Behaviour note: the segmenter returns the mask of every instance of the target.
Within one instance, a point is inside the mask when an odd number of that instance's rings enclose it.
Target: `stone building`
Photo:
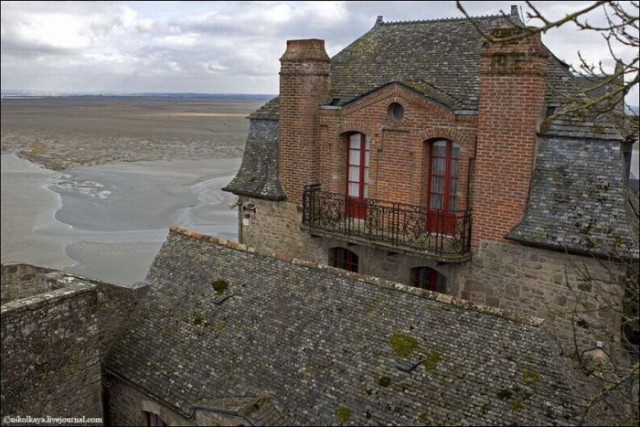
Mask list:
[[[537,40],[526,39],[512,44],[488,45],[465,19],[386,24],[380,18],[372,30],[330,60],[320,40],[290,41],[282,61],[280,96],[252,114],[243,165],[227,189],[239,195],[240,244],[172,227],[144,282],[129,289],[29,266],[2,266],[2,417],[42,415],[101,418],[108,425],[582,425],[586,393],[575,381],[580,375],[563,355],[555,337],[566,338],[575,324],[580,345],[592,347],[596,338],[609,347],[615,342],[619,325],[608,312],[573,319],[558,311],[571,305],[574,296],[564,285],[565,277],[586,295],[601,298],[604,285],[618,299],[620,290],[610,283],[589,280],[566,265],[583,263],[595,275],[606,276],[610,251],[625,259],[638,260],[637,232],[629,225],[625,180],[625,140],[604,117],[563,118],[542,129],[538,125],[548,112],[583,94],[568,69]],[[477,19],[487,32],[505,27],[504,17],[494,16]],[[603,335],[593,335],[596,321],[610,329]]]
[[[372,29],[330,59],[325,51],[323,40],[290,40],[281,59],[280,95],[249,116],[250,128],[241,169],[224,190],[237,194],[240,243],[399,282],[543,318],[547,327],[566,343],[571,342],[575,328],[580,347],[593,348],[599,340],[612,351],[619,337],[619,319],[611,313],[572,315],[575,306],[583,303],[566,284],[578,284],[590,308],[618,302],[623,290],[610,279],[623,269],[608,259],[638,260],[637,216],[632,213],[628,199],[627,181],[631,145],[607,117],[587,110],[580,116],[563,116],[541,126],[544,119],[571,102],[586,97],[579,79],[534,36],[490,44],[468,19],[401,22],[384,22],[380,16]],[[509,20],[500,15],[475,18],[482,32],[499,38],[523,33],[515,6]]]

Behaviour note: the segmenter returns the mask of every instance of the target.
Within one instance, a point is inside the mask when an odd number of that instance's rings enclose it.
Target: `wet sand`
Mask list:
[[[0,103],[1,113],[0,141],[3,152],[15,152],[20,156],[55,170],[61,170],[72,166],[101,164],[119,161],[128,162],[150,160],[195,160],[209,158],[240,158],[248,129],[246,116],[263,104],[266,99],[204,99],[149,97],[51,97],[47,98],[2,99]]]
[[[231,239],[237,239],[236,211],[227,206],[234,196],[219,189],[230,181],[237,171],[248,126],[247,115],[263,101],[209,104],[199,101],[111,100],[100,106],[100,100],[29,100],[28,102],[2,101],[2,264],[25,263],[61,269],[105,281],[127,285],[142,280],[172,224]],[[8,151],[45,165],[50,169],[17,157]]]

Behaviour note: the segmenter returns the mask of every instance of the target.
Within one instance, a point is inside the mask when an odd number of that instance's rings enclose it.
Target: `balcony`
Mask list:
[[[319,185],[310,185],[305,187],[303,195],[303,209],[302,228],[313,235],[343,239],[349,242],[363,245],[380,247],[395,252],[399,252],[426,257],[445,262],[464,262],[470,258],[471,210],[449,212],[429,210],[425,207],[370,199],[356,200],[348,198],[344,195],[322,191]]]

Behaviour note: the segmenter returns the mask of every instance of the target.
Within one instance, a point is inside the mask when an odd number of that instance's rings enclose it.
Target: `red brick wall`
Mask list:
[[[320,109],[319,105],[329,102],[330,66],[321,40],[289,41],[287,50],[281,59],[279,159],[280,177],[290,203],[300,204],[304,185],[319,182],[324,190],[341,193],[346,191],[347,134],[360,131],[371,137],[369,198],[426,206],[426,197],[428,192],[429,142],[441,138],[452,140],[460,146],[459,176],[457,196],[458,209],[473,208],[472,246],[475,250],[481,240],[502,241],[507,233],[522,217],[526,206],[535,152],[536,130],[544,102],[547,59],[538,40],[528,39],[523,41],[488,45],[481,55],[480,74],[480,102],[478,115],[458,115],[400,84],[394,84],[371,94],[341,109]],[[394,121],[387,110],[392,102],[399,102],[405,109],[403,120]]]
[[[472,245],[475,252],[481,240],[502,241],[504,237],[522,217],[526,207],[535,154],[536,131],[543,108],[546,78],[547,58],[537,38],[528,38],[517,42],[489,44],[481,54],[480,73],[480,93],[477,146],[474,187]]]
[[[291,40],[287,42],[287,50],[281,59],[280,86],[279,160],[279,176],[288,200],[293,203],[301,203],[303,186],[317,182],[318,168],[318,113],[318,105],[329,102],[330,76],[330,60],[324,48],[324,40]]]
[[[351,132],[361,132],[371,137],[369,198],[426,206],[426,197],[428,189],[429,145],[427,141],[442,138],[456,142],[461,148],[459,169],[460,177],[458,192],[459,208],[466,208],[468,174],[470,159],[474,152],[476,116],[456,116],[449,110],[428,100],[401,85],[391,85],[352,104],[341,110],[321,110],[320,117],[321,132],[320,137],[320,182],[323,189],[344,194],[346,187],[347,134]],[[388,108],[394,101],[404,106],[404,118],[398,122],[391,119]]]

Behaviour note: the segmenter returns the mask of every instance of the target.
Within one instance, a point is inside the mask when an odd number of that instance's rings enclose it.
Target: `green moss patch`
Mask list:
[[[540,374],[536,371],[526,369],[522,371],[521,378],[521,383],[524,385],[530,386],[534,385],[538,382],[540,381]]]
[[[523,404],[521,400],[513,400],[511,403],[511,408],[512,412],[520,412],[523,408]]]
[[[223,320],[222,320],[217,323],[215,328],[217,333],[221,333],[225,328],[226,326],[226,322]]]
[[[336,409],[336,417],[338,421],[342,424],[347,422],[349,421],[351,417],[351,410],[345,407],[340,407]]]
[[[427,353],[424,363],[424,367],[426,371],[430,373],[434,371],[437,367],[439,363],[442,359],[442,354],[439,352],[435,351],[431,351]]]
[[[229,285],[227,281],[220,279],[213,281],[212,286],[213,290],[215,291],[217,295],[222,295],[228,289]]]
[[[200,325],[202,324],[204,319],[202,315],[197,313],[193,315],[193,324],[196,325]]]
[[[418,346],[418,341],[413,337],[408,335],[400,334],[393,334],[390,338],[390,343],[393,349],[394,353],[398,356],[402,357],[406,357],[410,355]]]

